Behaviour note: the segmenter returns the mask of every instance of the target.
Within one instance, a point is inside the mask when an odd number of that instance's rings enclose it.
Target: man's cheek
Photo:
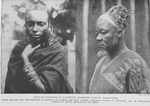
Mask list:
[[[116,45],[118,42],[117,38],[113,38],[112,43],[112,45]]]
[[[29,34],[31,34],[31,30],[27,29],[26,28],[26,33]]]

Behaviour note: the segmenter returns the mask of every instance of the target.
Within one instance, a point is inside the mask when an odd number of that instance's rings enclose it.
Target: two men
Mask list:
[[[89,91],[89,93],[150,93],[150,71],[148,68],[148,66],[142,57],[135,52],[128,49],[125,43],[124,36],[125,29],[127,25],[127,19],[129,15],[129,11],[123,6],[121,5],[117,5],[119,6],[114,6],[108,10],[105,14],[101,15],[97,21],[96,28],[96,33],[97,37],[96,39],[100,50],[98,54],[103,57],[98,61],[98,62],[95,68],[95,70],[91,80]]]
[[[43,6],[37,5],[27,11],[25,19],[25,26],[26,38],[18,42],[14,48],[10,57],[8,64],[8,71],[6,80],[5,93],[71,93],[73,92],[67,78],[67,64],[65,58],[66,56],[64,48],[56,41],[52,38],[52,27],[50,24],[49,14],[47,9]],[[124,32],[127,25],[127,19],[129,15],[129,11],[121,5],[119,6],[115,6],[108,10],[108,12],[99,17],[97,21],[96,28],[97,42],[100,48],[99,55],[103,56],[96,65],[94,73],[90,84],[89,93],[150,93],[150,72],[146,63],[143,58],[133,51],[130,50],[126,47],[124,39]]]
[[[66,54],[64,48],[57,41],[53,39],[52,34],[53,29],[50,23],[49,13],[48,9],[44,6],[38,4],[32,7],[30,8],[32,9],[27,10],[25,18],[25,23],[24,27],[25,29],[26,35],[25,39],[22,40],[17,43],[14,48],[10,57],[10,59],[8,63],[8,71],[6,79],[5,92],[6,93],[73,93],[73,91],[69,83],[68,84],[67,73],[68,75],[67,67],[66,58],[65,60]]]

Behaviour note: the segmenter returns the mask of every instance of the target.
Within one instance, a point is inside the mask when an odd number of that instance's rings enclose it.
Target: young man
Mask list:
[[[25,24],[24,28],[25,28],[26,35],[25,39],[22,40],[17,43],[14,48],[10,57],[10,59],[8,63],[8,70],[6,79],[5,92],[6,93],[73,93],[73,91],[69,83],[68,84],[67,73],[68,75],[67,67],[66,58],[65,60],[66,54],[64,48],[58,42],[53,39],[52,34],[53,30],[51,24],[50,25],[49,13],[48,9],[44,6],[38,4],[38,5],[33,6],[28,10],[27,10],[25,18]]]
[[[99,48],[100,48],[99,55],[103,56],[98,62],[95,68],[95,70],[91,80],[89,91],[89,93],[150,93],[150,71],[147,64],[142,57],[135,52],[128,49],[125,43],[124,38],[124,32],[127,25],[127,19],[129,15],[129,10],[127,10],[124,6],[120,5],[116,6],[114,6],[108,10],[105,14],[101,15],[97,21],[96,28],[96,32],[97,38],[96,38]]]

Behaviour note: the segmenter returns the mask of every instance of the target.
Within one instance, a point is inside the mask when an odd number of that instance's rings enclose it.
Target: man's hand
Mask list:
[[[29,44],[28,44],[22,53],[22,55],[21,55],[25,64],[29,63],[28,57],[38,48],[41,46],[39,45],[38,45],[32,48],[33,47]]]

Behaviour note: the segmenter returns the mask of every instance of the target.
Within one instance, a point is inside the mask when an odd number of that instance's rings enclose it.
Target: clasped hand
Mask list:
[[[31,44],[28,44],[22,53],[22,55],[21,55],[23,59],[24,60],[28,59],[28,58],[36,49],[40,47],[40,45],[38,45],[34,47],[33,48]]]

